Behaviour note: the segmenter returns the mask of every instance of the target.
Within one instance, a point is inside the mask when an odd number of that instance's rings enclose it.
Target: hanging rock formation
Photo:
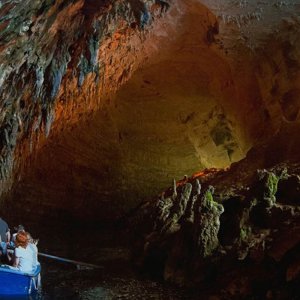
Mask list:
[[[0,109],[1,113],[0,120],[0,165],[1,193],[9,188],[15,177],[13,171],[20,172],[31,152],[34,152],[48,135],[53,124],[56,131],[66,127],[99,107],[101,101],[126,81],[139,64],[153,49],[148,46],[148,51],[143,47],[147,39],[145,30],[168,9],[169,5],[163,1],[142,1],[138,0],[122,1],[91,1],[87,0],[65,1],[1,1],[0,6]],[[139,55],[143,50],[143,56]]]
[[[213,167],[223,168],[243,158],[251,147],[267,140],[277,132],[281,133],[273,143],[269,155],[250,150],[257,158],[253,163],[257,169],[267,168],[289,156],[288,152],[298,146],[297,138],[299,69],[298,6],[288,1],[283,5],[275,1],[203,1],[206,7],[196,0],[168,1],[85,1],[1,1],[1,46],[0,50],[1,84],[0,104],[1,110],[1,155],[0,159],[1,193],[16,183],[7,201],[20,207],[35,208],[38,202],[39,214],[69,213],[77,218],[94,219],[114,219],[136,206],[140,201],[161,190],[173,179],[183,174],[191,174],[201,169]],[[240,166],[249,167],[244,161]],[[29,158],[37,157],[33,163]],[[283,139],[285,133],[290,139]],[[186,207],[193,207],[189,201]]]
[[[11,206],[12,213],[34,211],[35,215],[64,219],[68,216],[86,221],[128,220],[133,236],[132,250],[134,263],[141,269],[160,276],[172,283],[209,289],[213,286],[216,299],[242,299],[256,295],[260,299],[292,299],[299,296],[300,190],[299,148],[300,72],[299,6],[296,1],[146,0],[40,0],[5,0],[0,2],[0,197],[14,185],[5,207]],[[153,200],[140,202],[165,187],[168,182],[182,174],[191,174],[200,169],[204,170],[191,177],[187,175]]]

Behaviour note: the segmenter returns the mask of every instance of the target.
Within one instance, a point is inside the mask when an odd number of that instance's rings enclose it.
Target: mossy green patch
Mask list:
[[[210,191],[206,191],[205,193],[205,197],[207,201],[213,204],[214,202],[212,194]]]
[[[251,233],[251,227],[247,226],[248,227],[241,227],[240,232],[240,240],[242,241],[246,241]]]
[[[270,197],[270,198],[275,196],[276,193],[278,188],[279,177],[278,177],[273,173],[269,173],[267,179],[267,188],[268,186],[267,194],[266,196]]]

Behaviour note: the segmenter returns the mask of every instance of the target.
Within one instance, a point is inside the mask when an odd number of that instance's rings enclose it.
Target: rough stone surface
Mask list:
[[[252,145],[264,140],[279,130],[291,134],[290,124],[297,123],[299,72],[296,67],[299,54],[297,13],[299,6],[288,1],[281,5],[277,2],[237,1],[208,1],[204,7],[199,1],[123,1],[89,1],[4,1],[0,9],[2,26],[0,55],[1,71],[1,156],[0,160],[1,192],[8,189],[16,179],[26,178],[16,188],[14,199],[20,199],[29,204],[39,202],[46,209],[68,210],[70,198],[76,205],[72,209],[72,213],[103,211],[103,215],[132,208],[137,202],[162,189],[170,180],[206,167],[224,167],[241,159]],[[120,206],[106,214],[105,209],[112,198]],[[38,151],[37,162],[30,168],[28,157]],[[277,154],[273,152],[268,159],[274,159]],[[118,89],[117,96],[111,94]]]
[[[127,80],[142,59],[139,54],[146,39],[145,31],[166,9],[166,2],[132,0],[128,1],[100,1],[96,2],[87,0],[67,1],[2,1],[0,8],[1,31],[0,36],[0,104],[1,114],[0,118],[1,138],[0,150],[1,156],[0,174],[1,182],[1,192],[11,185],[12,170],[20,171],[30,154],[43,144],[44,136],[48,136],[53,123],[56,132],[79,120],[82,116],[97,109],[104,96],[114,91]]]
[[[277,165],[270,169],[255,170],[248,179],[234,182],[235,191],[227,191],[223,185],[223,178],[234,178],[233,174],[228,171],[214,172],[212,176],[199,175],[195,177],[185,179],[184,183],[177,183],[176,195],[172,187],[164,193],[165,201],[161,198],[144,203],[131,220],[132,229],[134,233],[133,254],[133,260],[139,268],[163,275],[165,280],[184,286],[195,286],[206,289],[212,289],[223,299],[243,299],[252,296],[266,295],[271,287],[272,293],[287,294],[289,298],[296,294],[294,288],[299,280],[299,221],[300,214],[299,205],[295,204],[293,206],[277,203],[277,186],[289,178],[294,178],[299,172],[299,163],[292,166],[286,165]],[[180,208],[178,199],[185,199],[189,195],[188,203],[193,203],[193,215],[185,205],[187,217],[183,214]],[[260,214],[255,210],[263,208],[267,222],[258,222],[252,217]],[[167,218],[162,217],[157,207],[168,208]],[[294,181],[293,190],[297,189],[300,184]],[[216,191],[213,197],[213,190],[212,183],[214,183]],[[203,186],[202,193],[199,188],[200,182]],[[190,194],[192,184],[194,188]],[[161,230],[166,228],[173,230]],[[276,283],[277,287],[272,286]]]
[[[224,76],[228,69],[227,63],[208,46],[206,37],[208,29],[216,23],[215,17],[204,7],[197,3],[182,2],[172,5],[162,18],[140,33],[132,30],[132,37],[128,38],[120,33],[117,40],[103,41],[99,50],[100,60],[107,62],[106,72],[102,79],[105,84],[104,92],[117,82],[125,64],[132,67],[132,59],[138,59],[139,55],[145,60],[143,64],[117,93],[114,98],[108,90],[108,99],[101,101],[101,110],[92,115],[84,112],[95,109],[93,102],[100,100],[99,95],[89,93],[95,89],[89,87],[94,78],[91,74],[87,75],[84,85],[78,90],[76,80],[71,75],[65,86],[66,99],[74,94],[75,107],[71,101],[59,102],[59,113],[44,147],[40,147],[35,165],[27,169],[24,178],[15,188],[13,199],[20,199],[20,206],[39,202],[41,212],[50,208],[88,216],[98,212],[99,217],[114,216],[135,206],[140,200],[164,188],[170,179],[186,174],[191,174],[203,166],[224,166],[243,157],[242,146],[244,139],[238,144],[239,131],[230,113],[224,109],[218,99],[223,90]],[[221,98],[226,102],[235,99],[234,89],[230,88]],[[73,126],[60,133],[60,126]],[[78,118],[70,115],[68,106],[75,115],[79,114]],[[215,60],[219,68],[210,67]],[[70,208],[69,201],[77,203]],[[144,44],[139,42],[145,38]],[[198,27],[199,19],[202,25]]]
[[[207,191],[204,192],[203,196],[198,199],[194,205],[195,209],[194,216],[195,216],[194,221],[195,226],[194,239],[200,255],[204,257],[210,256],[217,247],[219,243],[218,239],[218,235],[220,226],[220,216],[224,211],[223,206],[214,201],[212,196],[213,192],[213,188],[209,187]]]
[[[83,0],[35,1],[5,0],[0,2],[0,196],[15,183],[12,193],[7,196],[6,208],[10,206],[13,214],[17,211],[59,219],[110,220],[128,216],[133,233],[132,248],[134,262],[140,268],[176,284],[214,290],[213,299],[294,299],[299,296],[300,190],[299,90],[300,74],[299,4],[295,1],[259,1],[183,0],[179,1],[145,0],[111,0],[101,1]],[[173,179],[208,167],[225,168],[229,169],[206,169],[190,177],[186,175],[152,201],[140,201],[162,189]]]

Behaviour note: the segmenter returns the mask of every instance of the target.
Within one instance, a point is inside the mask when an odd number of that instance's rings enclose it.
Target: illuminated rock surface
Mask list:
[[[12,41],[3,45],[3,100],[2,129],[2,181],[4,191],[20,171],[26,169],[23,181],[18,185],[15,197],[26,203],[39,203],[45,207],[70,211],[69,201],[73,202],[71,214],[98,214],[102,217],[128,210],[142,199],[163,189],[172,178],[178,178],[206,167],[225,167],[242,158],[252,145],[262,141],[277,131],[285,120],[291,122],[297,121],[298,109],[298,70],[295,66],[297,59],[297,20],[294,15],[298,5],[261,4],[254,8],[250,2],[233,2],[227,5],[207,4],[218,18],[197,2],[174,2],[164,17],[141,31],[140,12],[136,14],[127,2],[119,1],[94,7],[91,3],[81,1],[60,6],[44,6],[43,10],[31,9],[28,14],[35,12],[40,14],[31,27],[37,29],[17,35],[14,23],[1,34]],[[35,165],[29,169],[28,158],[31,150],[35,153],[39,150]],[[244,12],[250,19],[242,24],[231,24]],[[151,6],[149,1],[149,11],[158,17],[163,6]],[[113,97],[112,92],[130,77],[129,81]],[[261,11],[267,16],[265,21],[260,20],[256,12]],[[22,48],[26,45],[32,48],[24,57]],[[268,26],[270,17],[275,11],[272,29]],[[240,38],[246,29],[250,37],[244,40]],[[67,23],[74,19],[73,26],[64,31]],[[38,57],[37,52],[44,48],[48,49]],[[3,12],[11,6],[7,3],[2,8]],[[43,136],[51,131],[47,142]],[[143,66],[134,72],[141,61]],[[17,94],[12,90],[18,84]],[[14,67],[7,65],[14,60]],[[10,177],[14,162],[15,170]],[[12,15],[16,9],[9,8]],[[258,49],[249,46],[255,43]],[[36,2],[38,8],[43,4]]]
[[[163,235],[155,233],[152,227],[143,231],[138,249],[141,266],[151,255],[151,243],[164,243],[166,231],[176,235],[176,239],[173,252],[160,248],[161,269],[165,279],[182,284],[208,262],[217,252],[217,258],[229,264],[226,246],[233,246],[234,262],[252,260],[259,265],[266,261],[260,257],[266,255],[279,263],[275,266],[286,271],[286,280],[294,283],[299,280],[297,255],[286,258],[286,253],[296,251],[299,243],[298,189],[300,82],[299,1],[232,1],[202,0],[163,1],[145,0],[91,1],[87,0],[63,1],[7,1],[0,1],[0,196],[5,209],[31,212],[52,218],[91,221],[110,221],[134,215],[141,202],[164,190],[174,178],[179,179],[207,168],[230,168],[223,172],[213,172],[208,182],[216,188],[216,202],[204,201],[205,216],[193,210],[198,200],[195,194],[195,178],[189,180],[194,187],[187,185],[180,200],[170,216],[160,211]],[[257,194],[254,179],[258,170],[281,171],[285,166],[291,176],[279,181],[277,194],[269,190],[266,195]],[[194,255],[184,262],[189,237],[195,242]],[[274,240],[272,253],[259,251],[262,244],[268,243],[267,238]],[[285,236],[289,230],[295,230],[295,244],[290,244]],[[241,276],[244,293],[249,293],[249,281]],[[160,197],[162,210],[168,212],[168,204]],[[151,235],[150,244],[145,247],[144,234]],[[233,280],[229,298],[239,284]],[[193,221],[182,227],[182,216]],[[262,185],[275,178],[266,175]],[[259,196],[262,205],[250,201]],[[146,225],[151,217],[146,213],[143,220]],[[203,184],[201,198],[208,187]],[[140,249],[149,247],[150,254]],[[196,262],[195,269],[188,267]],[[155,206],[156,200],[148,205]]]

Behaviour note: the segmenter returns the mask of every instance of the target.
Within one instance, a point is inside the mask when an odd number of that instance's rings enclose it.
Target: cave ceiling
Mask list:
[[[174,178],[178,179],[204,168],[213,167],[224,168],[246,156],[247,150],[271,137],[290,123],[297,123],[300,106],[299,39],[299,1],[142,1],[138,0],[118,1],[7,1],[0,1],[0,64],[1,192],[8,190],[16,183],[12,198],[22,198],[29,203],[43,203],[46,210],[57,205],[62,209],[68,207],[72,198],[74,211],[93,211],[107,205],[113,198],[121,211],[126,205],[133,206],[140,200],[162,189]]]

